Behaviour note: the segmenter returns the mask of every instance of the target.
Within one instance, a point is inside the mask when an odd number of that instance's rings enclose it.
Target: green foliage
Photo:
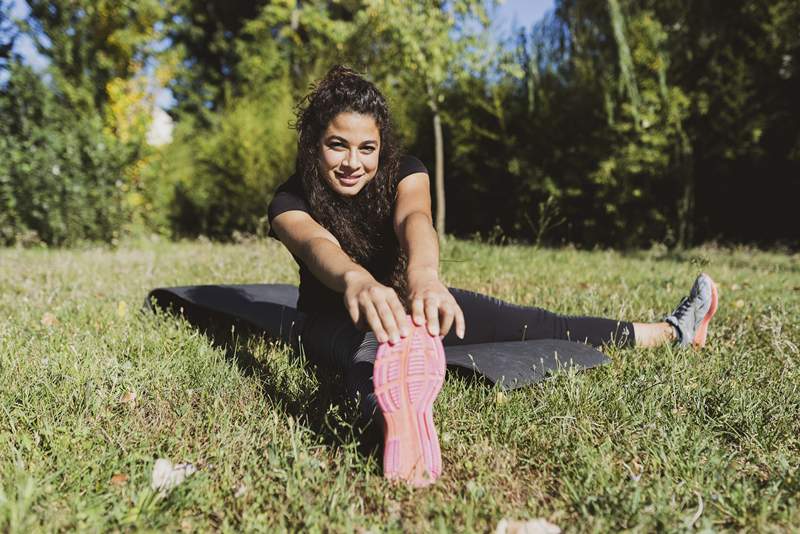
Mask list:
[[[798,242],[793,199],[800,195],[800,98],[800,9],[794,0],[714,4],[682,1],[558,0],[555,11],[531,29],[522,29],[499,49],[485,34],[493,15],[493,0],[402,1],[394,0],[147,1],[133,3],[35,0],[22,27],[50,61],[45,88],[57,94],[58,114],[76,117],[76,128],[88,146],[106,147],[92,156],[88,174],[102,167],[118,176],[122,198],[109,212],[122,212],[117,232],[147,230],[228,238],[233,231],[257,231],[275,185],[291,174],[294,144],[289,124],[292,107],[333,63],[347,63],[363,71],[390,97],[399,129],[436,178],[437,227],[443,227],[445,189],[453,209],[447,212],[447,230],[457,234],[490,233],[537,242],[641,247],[655,241],[681,246],[709,239]],[[34,171],[39,180],[58,158],[74,163],[71,137],[53,133],[54,144],[39,142],[17,131],[0,139],[16,177]],[[147,86],[152,66],[160,83],[171,88],[177,103],[170,113],[178,122],[174,144],[152,152],[144,143],[154,97]],[[0,0],[0,83],[8,78],[11,46],[19,29],[6,15],[8,0]],[[25,233],[16,204],[3,213],[5,243]],[[13,206],[7,170],[1,202]],[[167,35],[171,46],[155,55]],[[18,158],[28,150],[35,165]],[[70,242],[63,232],[51,242]]]
[[[168,4],[171,17],[166,21],[166,34],[179,54],[178,66],[168,84],[177,102],[175,114],[181,117],[187,115],[193,118],[199,128],[207,127],[212,120],[211,115],[222,107],[230,96],[240,94],[241,71],[238,66],[241,59],[237,41],[241,36],[247,21],[254,19],[261,11],[264,6],[272,3],[265,0],[215,0],[199,2],[191,0],[169,0]]]
[[[461,84],[449,87],[443,110],[449,124],[448,192],[459,209],[447,220],[455,233],[489,232],[496,227],[507,236],[534,241],[540,236],[537,205],[548,201],[565,223],[551,228],[548,243],[571,242],[586,245],[640,246],[656,241],[679,246],[708,239],[759,240],[783,239],[792,244],[798,243],[797,225],[792,221],[793,201],[799,194],[800,125],[788,117],[798,115],[800,100],[790,94],[800,92],[800,39],[796,31],[800,13],[796,2],[728,3],[718,8],[705,3],[560,0],[553,16],[517,36],[515,58],[497,57],[487,76],[473,69]],[[416,146],[424,154],[432,140],[426,137]]]
[[[0,243],[8,245],[18,241],[65,245],[84,240],[110,241],[118,235],[126,219],[121,196],[122,177],[125,168],[135,156],[130,147],[120,142],[106,131],[102,119],[96,113],[75,114],[65,103],[64,97],[43,84],[35,73],[26,67],[17,64],[12,66],[9,82],[0,94],[0,114],[4,119],[0,124]]]
[[[663,49],[667,37],[662,26],[649,12],[641,12],[629,20],[628,27],[635,46],[627,53],[630,66],[620,68],[620,79],[625,81],[626,91],[623,101],[611,96],[612,107],[608,117],[612,146],[607,156],[599,162],[597,168],[589,177],[596,186],[595,199],[602,207],[604,224],[616,234],[624,237],[623,244],[634,244],[650,241],[666,241],[674,245],[677,239],[682,246],[687,241],[680,223],[691,215],[680,207],[683,174],[692,172],[681,163],[692,154],[683,126],[689,115],[690,102],[681,88],[668,85],[666,73],[668,67]],[[612,10],[613,17],[621,15]],[[617,3],[610,0],[609,5]]]
[[[100,109],[108,99],[107,85],[116,78],[130,79],[136,73],[147,58],[146,48],[157,39],[155,24],[166,15],[160,0],[138,0],[134,2],[120,2],[112,0],[29,0],[30,14],[24,28],[36,44],[38,50],[51,61],[51,72],[60,84],[70,103],[84,109]]]
[[[233,232],[257,233],[263,230],[267,206],[276,187],[288,178],[294,169],[295,133],[290,127],[293,104],[288,78],[285,73],[251,94],[233,99],[224,106],[224,113],[210,115],[212,122],[207,128],[198,128],[190,121],[180,123],[175,133],[175,141],[159,155],[147,181],[162,192],[161,198],[153,198],[157,211],[164,210],[169,214],[173,231],[179,235],[195,236],[200,234],[215,238],[228,239]],[[172,186],[171,190],[158,183],[169,182]]]

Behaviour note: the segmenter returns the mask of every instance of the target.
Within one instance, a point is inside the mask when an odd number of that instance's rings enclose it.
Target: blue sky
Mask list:
[[[20,35],[16,40],[14,46],[14,51],[18,53],[32,66],[37,69],[44,68],[47,63],[45,59],[39,55],[35,48],[31,39],[24,35]],[[26,17],[29,12],[27,4],[21,0],[12,0],[11,5],[11,17],[17,19]]]
[[[499,9],[497,24],[500,30],[507,32],[515,24],[519,27],[529,27],[534,23],[540,20],[545,13],[554,7],[554,0],[505,0]]]

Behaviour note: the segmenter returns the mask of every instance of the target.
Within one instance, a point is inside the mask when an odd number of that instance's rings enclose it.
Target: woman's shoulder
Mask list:
[[[398,181],[412,174],[419,173],[424,173],[428,174],[427,168],[419,158],[409,154],[404,154],[399,158],[398,175]]]
[[[305,196],[303,186],[298,174],[293,174],[284,182],[276,189],[276,195],[280,193],[287,193],[303,197]]]
[[[302,183],[297,174],[293,174],[291,177],[278,187],[273,198],[268,207],[268,219],[270,224],[274,218],[284,212],[294,210],[308,212],[310,211]]]

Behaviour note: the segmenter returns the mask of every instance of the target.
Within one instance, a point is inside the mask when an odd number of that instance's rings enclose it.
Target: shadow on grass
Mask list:
[[[225,351],[226,358],[235,364],[245,376],[256,378],[260,383],[265,396],[288,415],[303,423],[329,447],[335,448],[356,442],[361,453],[367,455],[377,454],[382,444],[380,425],[374,420],[364,420],[356,403],[345,394],[342,387],[343,379],[340,374],[315,366],[287,347],[291,362],[314,376],[314,380],[303,380],[299,389],[285,378],[285,372],[276,369],[256,358],[248,348],[250,341],[276,343],[260,333],[251,332],[227,337],[212,334],[205,331],[212,343]]]
[[[317,367],[309,362],[283,341],[276,341],[249,322],[207,309],[200,310],[192,305],[183,306],[181,302],[175,300],[168,303],[146,303],[145,308],[185,319],[188,323],[206,336],[213,346],[222,350],[227,360],[235,364],[243,375],[257,379],[266,398],[275,406],[308,428],[328,447],[337,448],[356,443],[359,451],[366,456],[376,455],[380,453],[382,445],[380,424],[375,420],[364,420],[354,400],[348,398],[342,388],[343,378],[330,370]],[[249,347],[261,343],[273,344],[276,350],[286,350],[289,355],[289,362],[297,370],[303,369],[315,378],[296,379],[286,376],[286,370],[277,368],[278,362],[263,361],[255,356]]]

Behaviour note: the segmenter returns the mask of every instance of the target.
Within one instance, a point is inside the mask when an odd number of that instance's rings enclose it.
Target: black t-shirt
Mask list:
[[[346,313],[343,301],[342,294],[329,288],[319,281],[301,260],[297,257],[293,256],[299,267],[300,280],[298,306],[298,310],[308,313],[317,312],[340,314]],[[271,226],[273,219],[284,212],[295,210],[302,211],[310,214],[310,209],[300,176],[294,174],[278,188],[268,208],[268,219],[270,223],[269,236],[277,238]],[[421,161],[414,156],[403,156],[400,161],[397,178],[397,184],[409,175],[420,172],[427,173],[427,169]]]

